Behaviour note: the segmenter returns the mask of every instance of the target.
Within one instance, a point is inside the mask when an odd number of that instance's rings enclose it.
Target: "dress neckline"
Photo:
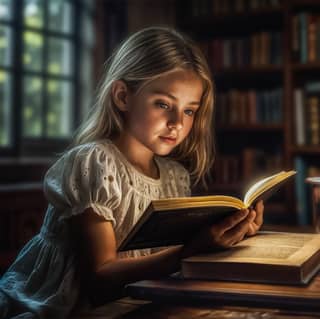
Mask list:
[[[120,160],[130,169],[134,172],[134,174],[138,175],[145,181],[154,184],[161,184],[162,175],[161,164],[157,156],[154,156],[155,163],[158,169],[159,174],[159,178],[157,179],[151,178],[153,177],[148,176],[141,172],[132,164],[130,162],[120,150],[111,140],[107,139],[103,141],[105,142],[111,146],[116,152],[119,156]]]

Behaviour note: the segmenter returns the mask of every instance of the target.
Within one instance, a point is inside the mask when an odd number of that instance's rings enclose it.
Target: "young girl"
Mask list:
[[[181,259],[196,253],[223,247],[227,248],[240,241],[247,235],[254,235],[262,223],[263,205],[260,201],[254,209],[236,212],[219,224],[209,225],[183,245],[166,248],[152,253],[150,249],[117,253],[117,246],[127,234],[153,199],[190,195],[189,173],[179,162],[186,164],[194,182],[199,182],[210,169],[213,155],[212,123],[213,103],[213,87],[208,66],[198,48],[186,37],[171,29],[160,27],[151,27],[135,33],[122,44],[112,57],[103,80],[95,107],[74,138],[73,146],[47,172],[44,183],[44,189],[49,205],[41,231],[22,250],[14,263],[3,276],[0,282],[0,318],[64,318],[69,314],[81,295],[95,305],[101,304],[122,295],[124,286],[131,282],[170,274],[178,270]]]

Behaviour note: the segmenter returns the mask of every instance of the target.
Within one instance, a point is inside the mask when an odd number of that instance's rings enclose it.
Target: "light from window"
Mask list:
[[[10,140],[10,133],[11,129],[10,124],[11,123],[10,118],[10,103],[9,98],[10,100],[11,84],[11,77],[9,73],[4,71],[0,71],[0,146],[8,145],[11,141]]]
[[[23,43],[24,47],[23,60],[24,68],[30,71],[38,71],[38,72],[42,71],[43,67],[43,45],[44,39],[42,34],[37,32],[27,31],[26,30],[23,34]]]
[[[11,20],[12,16],[12,0],[0,0],[0,19],[3,20]]]
[[[24,90],[23,95],[23,135],[27,137],[41,137],[43,129],[42,124],[42,100],[43,82],[41,78],[36,76],[24,76],[23,86]]]
[[[52,150],[47,140],[61,140],[61,145],[65,144],[72,134],[75,126],[92,104],[93,89],[92,68],[94,42],[95,36],[93,28],[94,0],[0,0],[0,153],[13,154],[17,148],[24,150],[31,146],[41,154],[44,147],[48,153]],[[53,143],[52,149],[56,148],[59,143]]]
[[[43,28],[44,24],[44,5],[45,1],[41,0],[24,0],[24,11],[23,9],[24,17],[24,24],[29,27],[38,28]]]
[[[57,137],[57,138],[70,136],[72,127],[71,119],[71,115],[72,95],[73,87],[71,83],[67,81],[62,81],[50,80],[47,87],[48,101],[49,102],[47,114],[47,136],[50,137]]]
[[[11,66],[12,64],[12,56],[11,37],[11,28],[3,25],[0,25],[0,65],[3,66]]]
[[[48,28],[53,31],[56,31],[66,33],[71,33],[73,30],[73,14],[72,7],[70,3],[62,0],[50,0],[48,6],[49,4],[49,23]]]
[[[47,71],[52,74],[58,74],[62,75],[71,76],[73,72],[72,50],[72,43],[68,40],[63,39],[54,37],[49,37],[48,42],[49,47],[48,54],[49,54],[48,69]]]

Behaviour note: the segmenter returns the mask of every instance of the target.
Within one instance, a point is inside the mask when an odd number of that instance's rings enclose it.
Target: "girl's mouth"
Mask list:
[[[177,140],[177,138],[175,137],[170,137],[160,136],[160,139],[164,142],[168,144],[175,144]]]

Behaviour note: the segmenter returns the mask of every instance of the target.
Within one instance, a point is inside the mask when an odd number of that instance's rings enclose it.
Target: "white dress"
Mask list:
[[[78,299],[80,288],[76,273],[75,258],[71,235],[67,221],[71,216],[82,213],[86,208],[90,207],[97,213],[113,224],[117,243],[121,242],[153,199],[190,195],[190,183],[188,173],[181,165],[174,161],[159,157],[155,158],[160,174],[160,179],[153,179],[144,175],[135,169],[111,141],[106,140],[75,147],[63,155],[47,172],[44,182],[44,192],[49,203],[44,221],[39,234],[29,241],[21,251],[17,258],[0,280],[0,319],[7,318],[66,318]],[[145,255],[151,253],[149,249],[120,253],[118,257]],[[16,315],[6,316],[13,310],[17,311]]]

